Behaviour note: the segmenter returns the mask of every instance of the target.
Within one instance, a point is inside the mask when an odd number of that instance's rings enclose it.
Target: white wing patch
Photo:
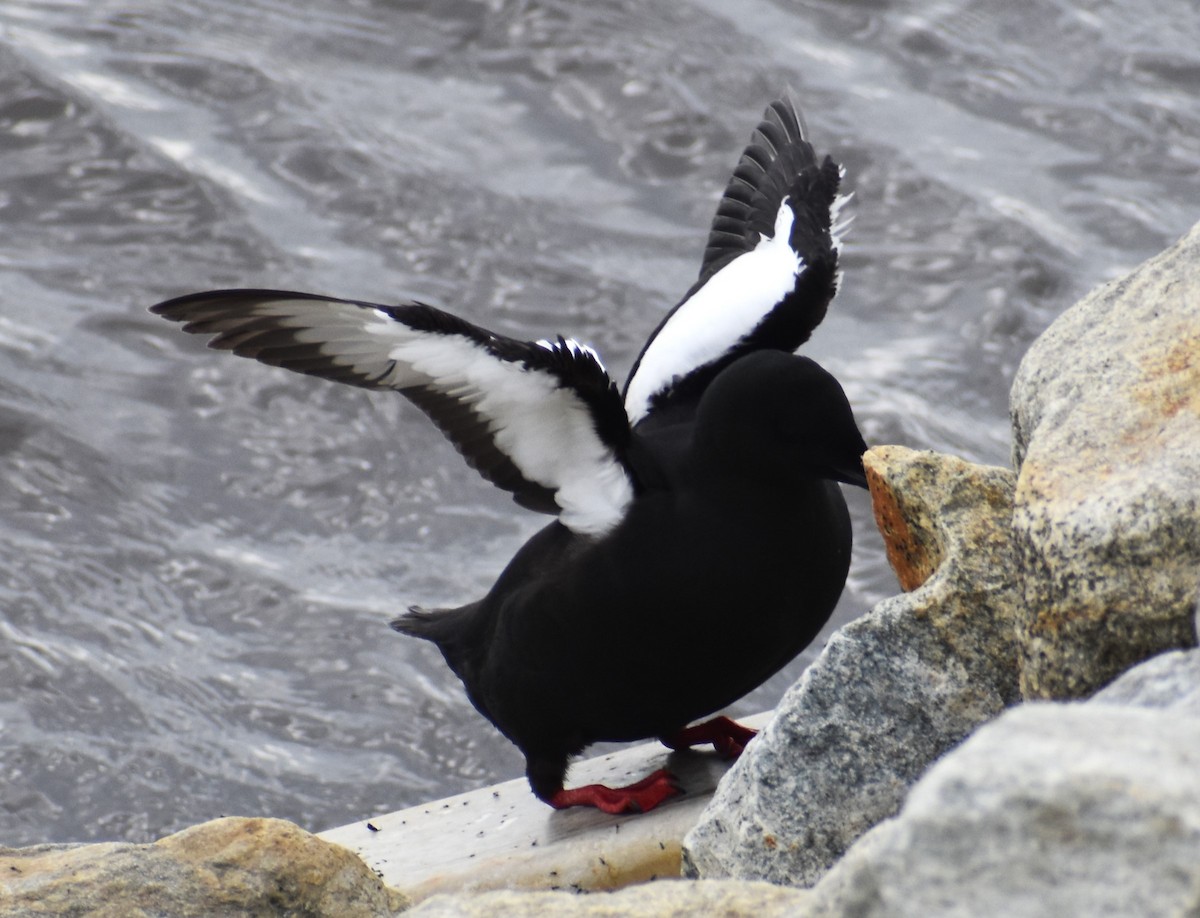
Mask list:
[[[678,377],[719,358],[734,344],[750,333],[795,286],[796,279],[804,268],[804,262],[789,244],[794,215],[786,197],[778,210],[772,237],[763,236],[753,250],[740,255],[711,277],[705,285],[679,307],[643,354],[635,376],[630,382],[625,399],[626,410],[631,424],[635,424],[648,413],[652,397]]]
[[[490,352],[485,344],[466,335],[411,327],[382,309],[365,304],[314,297],[289,297],[285,291],[217,291],[163,304],[167,317],[196,324],[187,330],[221,336],[212,343],[276,365],[306,373],[315,360],[318,375],[339,379],[338,368],[346,369],[345,381],[355,384],[436,392],[472,409],[494,445],[527,481],[552,491],[562,523],[576,532],[597,537],[618,524],[633,497],[633,486],[626,469],[612,447],[599,436],[590,407],[575,389],[561,382],[554,373]],[[565,338],[557,342],[539,341],[531,347],[595,359],[594,350]],[[270,338],[271,329],[287,329],[286,339]],[[312,356],[297,353],[292,344],[312,347]]]
[[[530,480],[554,490],[562,523],[575,532],[599,536],[618,524],[634,494],[624,467],[597,435],[589,409],[569,387],[560,386],[553,377],[495,357],[478,344],[460,336],[417,332],[377,311],[377,318],[365,330],[386,340],[388,356],[396,366],[383,381],[396,388],[431,386],[467,404],[488,420],[496,444]],[[539,342],[540,346],[556,351],[558,345]]]

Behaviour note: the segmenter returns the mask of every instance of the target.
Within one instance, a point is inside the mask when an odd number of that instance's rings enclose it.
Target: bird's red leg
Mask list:
[[[677,750],[693,746],[711,743],[718,754],[727,759],[736,759],[743,751],[748,742],[757,734],[756,730],[744,726],[725,716],[718,716],[709,720],[662,737],[661,741],[670,748]]]
[[[649,812],[665,800],[683,792],[672,775],[664,769],[659,769],[638,782],[620,787],[609,787],[598,783],[569,789],[561,788],[547,799],[547,803],[558,810],[574,806],[591,806],[610,814]]]
[[[673,775],[661,769],[630,785],[619,787],[594,784],[568,789],[564,788],[563,783],[567,767],[567,756],[559,754],[527,754],[527,775],[532,790],[537,797],[556,809],[578,806],[591,806],[609,814],[647,812],[666,800],[683,792]]]

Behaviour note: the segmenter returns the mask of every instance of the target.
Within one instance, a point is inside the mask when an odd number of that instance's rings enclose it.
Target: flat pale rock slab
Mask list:
[[[524,777],[323,832],[319,837],[354,851],[390,886],[418,901],[440,892],[523,888],[528,889],[607,890],[662,877],[680,877],[681,839],[696,822],[729,764],[708,750],[674,753],[655,741],[571,765],[568,786],[602,783],[614,786],[631,783],[659,768],[668,768],[678,779],[686,792],[646,814],[612,816],[587,807],[555,811],[534,797]],[[740,721],[750,727],[761,728],[771,715],[761,714]]]

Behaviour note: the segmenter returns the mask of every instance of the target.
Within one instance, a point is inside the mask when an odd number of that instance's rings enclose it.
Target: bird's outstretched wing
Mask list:
[[[842,171],[829,156],[819,163],[790,98],[773,102],[766,110],[729,181],[714,218],[697,283],[651,335],[633,367],[625,389],[625,408],[633,426],[648,418],[665,419],[693,407],[706,386],[723,368],[750,351],[766,348],[793,351],[805,342],[822,319],[837,289],[838,244],[834,222],[843,199],[837,197]]]
[[[571,340],[524,342],[498,335],[420,302],[391,306],[293,292],[249,289],[214,291],[183,296],[153,306],[151,312],[184,324],[184,331],[212,336],[209,345],[271,365],[362,387],[398,390],[425,411],[473,467],[525,507],[557,515],[573,531],[597,535],[616,525],[633,495],[633,483],[623,458],[630,431],[619,393],[594,351]]]

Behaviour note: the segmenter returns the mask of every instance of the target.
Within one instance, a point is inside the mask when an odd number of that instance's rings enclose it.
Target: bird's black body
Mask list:
[[[481,712],[524,752],[534,793],[556,807],[586,804],[609,810],[648,809],[675,792],[664,772],[625,788],[563,788],[568,759],[593,742],[661,738],[673,747],[708,742],[735,755],[753,732],[721,718],[696,728],[687,725],[730,704],[765,681],[813,640],[832,612],[846,582],[852,534],[839,482],[865,486],[860,457],[866,448],[840,385],[813,361],[792,354],[821,320],[836,290],[837,236],[831,224],[840,172],[830,158],[818,163],[789,102],[769,106],[721,200],[697,283],[650,336],[621,394],[592,350],[566,338],[526,342],[503,337],[422,303],[391,306],[274,290],[231,290],[189,295],[157,305],[153,311],[212,338],[211,345],[282,367],[360,386],[398,390],[420,405],[480,473],[530,509],[559,515],[520,549],[483,600],[450,610],[413,609],[392,623],[396,630],[435,642]]]
[[[718,378],[703,401],[693,441],[682,457],[671,456],[670,487],[642,494],[616,529],[600,541],[578,536],[555,521],[539,532],[516,554],[485,599],[458,609],[411,613],[394,624],[398,630],[436,642],[479,710],[526,753],[534,786],[540,769],[560,783],[569,757],[591,743],[671,736],[691,722],[727,706],[764,682],[811,642],[831,614],[843,586],[850,562],[851,530],[845,502],[833,477],[858,481],[863,448],[839,386],[811,361],[775,352],[761,352],[742,359]],[[814,457],[807,448],[806,438],[839,435],[840,455]],[[543,797],[562,786],[551,782]]]

